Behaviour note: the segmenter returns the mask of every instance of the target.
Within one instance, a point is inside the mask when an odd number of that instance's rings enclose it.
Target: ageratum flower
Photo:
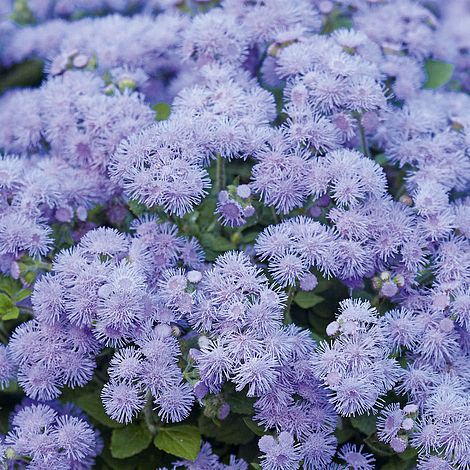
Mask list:
[[[11,418],[11,425],[10,430],[5,439],[5,444],[13,449],[16,454],[12,463],[21,462],[20,457],[24,456],[31,459],[29,466],[33,468],[51,464],[55,468],[72,468],[76,467],[91,469],[95,463],[94,459],[102,451],[102,445],[99,433],[91,425],[83,413],[72,405],[62,405],[57,402],[51,402],[47,405],[43,404],[31,404],[24,401],[15,411]]]

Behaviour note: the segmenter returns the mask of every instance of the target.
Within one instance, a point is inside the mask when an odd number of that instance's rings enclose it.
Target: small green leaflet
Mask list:
[[[3,320],[7,320],[16,319],[19,314],[19,309],[15,305],[11,298],[7,294],[0,293],[0,315]]]
[[[123,428],[113,430],[111,438],[111,453],[114,458],[122,459],[134,456],[147,448],[152,440],[152,435],[146,427],[137,425],[130,425]]]
[[[154,445],[159,449],[172,455],[189,460],[194,461],[198,456],[201,444],[201,436],[197,427],[188,425],[177,425],[179,426],[161,427],[158,433],[154,440]]]
[[[324,298],[312,292],[308,292],[300,291],[295,295],[294,301],[297,305],[304,309],[312,308],[313,307],[324,300]]]
[[[158,121],[163,121],[169,118],[171,112],[171,108],[169,104],[162,102],[161,102],[154,105],[153,108],[156,113],[156,118],[154,118]]]
[[[266,434],[263,428],[255,423],[252,419],[248,417],[244,417],[243,420],[246,426],[255,434],[259,436],[262,436]]]
[[[444,85],[451,79],[454,69],[454,65],[449,63],[437,60],[429,59],[425,63],[425,69],[427,76],[427,81],[422,87],[428,89],[436,89]]]

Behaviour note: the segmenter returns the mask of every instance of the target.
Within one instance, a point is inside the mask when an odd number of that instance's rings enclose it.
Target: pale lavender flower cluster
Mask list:
[[[327,334],[334,338],[332,342],[324,342],[320,344],[312,359],[315,374],[333,393],[330,399],[341,416],[359,415],[368,413],[380,406],[380,398],[393,388],[399,377],[400,369],[396,360],[388,358],[392,352],[391,343],[388,342],[376,310],[368,302],[357,299],[348,299],[341,302],[339,312],[335,320],[328,325],[326,330]]]
[[[84,18],[75,22],[68,22],[58,19],[35,25],[15,28],[4,37],[1,60],[4,65],[20,62],[27,58],[38,57],[51,60],[49,70],[52,75],[58,74],[71,67],[85,68],[93,62],[102,71],[125,65],[135,68],[143,68],[148,74],[160,70],[176,71],[180,68],[174,55],[181,40],[181,34],[189,22],[185,16],[171,12],[166,12],[155,17],[145,14],[128,17],[115,14],[93,18]],[[157,86],[162,87],[162,79],[156,78],[154,82]],[[132,42],[133,47],[127,47]]]
[[[103,446],[100,434],[88,421],[84,413],[72,404],[61,405],[57,402],[51,402],[44,404],[25,400],[22,404],[17,406],[13,414],[10,418],[10,431],[2,440],[0,436],[0,452],[0,462],[4,464],[6,468],[15,468],[36,469],[52,468],[57,469],[69,469],[73,468],[88,469],[93,468],[96,456],[100,454]]]
[[[255,419],[265,427],[281,433],[279,439],[284,439],[285,444],[281,453],[270,443],[260,444],[261,450],[266,453],[266,461],[274,461],[268,469],[295,468],[303,457],[305,468],[312,469],[330,462],[336,450],[336,440],[332,433],[335,425],[336,415],[318,381],[314,376],[314,371],[309,360],[315,345],[308,332],[293,325],[283,326],[282,320],[285,297],[280,291],[270,288],[266,278],[244,253],[229,252],[217,259],[212,268],[204,273],[193,295],[193,304],[187,314],[187,322],[201,334],[199,341],[199,349],[190,351],[200,380],[195,384],[195,395],[204,402],[207,393],[216,394],[220,393],[225,382],[231,381],[237,390],[257,399],[255,403]]]
[[[172,335],[172,328],[166,325],[147,332],[135,341],[137,347],[129,346],[118,350],[111,360],[108,370],[110,380],[103,388],[101,394],[104,407],[110,417],[120,422],[129,423],[143,408],[147,399],[152,398],[161,419],[166,422],[178,422],[186,418],[191,410],[194,399],[192,387],[183,381],[183,376],[178,364],[178,360],[181,353],[178,342]]]
[[[0,217],[0,254],[12,261],[26,252],[33,257],[47,254],[52,246],[52,232],[49,225],[55,222],[68,223],[74,220],[86,220],[88,209],[101,202],[105,202],[112,191],[109,182],[101,175],[86,168],[76,168],[56,156],[46,157],[33,156],[29,159],[8,155],[0,159],[0,194],[2,209]]]
[[[116,192],[106,175],[106,169],[111,155],[123,137],[135,130],[153,122],[153,112],[144,103],[141,95],[124,90],[108,95],[104,93],[105,82],[91,72],[71,71],[48,81],[38,90],[14,91],[2,97],[1,116],[0,147],[5,151],[18,153],[20,157],[5,155],[0,161],[0,193],[2,208],[0,219],[0,253],[15,258],[26,252],[33,256],[46,255],[51,247],[51,232],[49,225],[55,221],[67,223],[75,219],[86,220],[88,209],[99,203],[106,203]],[[24,122],[21,126],[12,125],[10,116],[16,116]]]
[[[13,359],[12,360],[10,349],[8,345],[0,345],[0,389],[6,388],[15,375],[15,369]]]
[[[38,258],[52,251],[52,226],[85,228],[91,210],[99,204],[109,212],[113,203],[179,218],[178,225],[201,234],[190,215],[210,192],[217,201],[210,230],[226,235],[234,227],[241,240],[248,223],[261,231],[252,248],[225,253],[208,265],[198,240],[180,236],[176,225],[146,214],[130,223],[130,234],[104,227],[86,233],[75,247],[57,254],[52,271],[37,279],[32,296],[33,318],[15,329],[7,346],[0,346],[0,387],[6,388],[15,377],[31,399],[50,400],[59,396],[63,387],[82,387],[94,377],[96,356],[106,348],[114,349],[101,397],[108,416],[127,425],[144,409],[154,408],[163,423],[184,421],[197,401],[206,412],[214,396],[221,425],[231,411],[224,394],[228,387],[254,400],[254,419],[268,433],[259,440],[262,470],[374,469],[375,459],[358,441],[337,447],[337,419],[377,414],[377,438],[397,453],[416,448],[418,470],[470,468],[469,372],[470,338],[470,107],[468,69],[468,7],[464,1],[286,0],[199,2],[102,0],[72,2],[32,0],[18,3],[10,21],[1,16],[0,62],[5,68],[31,58],[45,59],[45,81],[36,89],[10,90],[0,97],[0,267],[19,278],[17,261],[25,254]],[[74,412],[34,403],[15,413],[12,432],[0,442],[1,451],[31,459],[30,468],[89,468],[101,445],[94,430]],[[311,293],[330,278],[337,278],[351,290],[325,331],[332,338],[317,345],[309,331],[296,326],[295,290]],[[231,455],[224,464],[205,442],[195,462],[177,461],[172,468],[246,470],[247,464]],[[456,69],[449,87],[429,91],[431,59],[450,61]],[[222,168],[244,164],[251,174],[229,181]],[[301,311],[319,331],[315,308]],[[160,116],[157,103],[171,103],[170,117]],[[350,21],[352,29],[337,26],[337,19]],[[217,182],[208,175],[216,166]]]
[[[144,355],[164,360],[162,351],[153,354],[145,352],[144,342],[151,342],[153,329],[156,324],[168,325],[177,320],[168,309],[161,305],[152,284],[146,278],[156,281],[164,268],[175,266],[180,262],[190,267],[201,267],[201,250],[197,244],[177,236],[175,228],[168,224],[157,225],[157,220],[148,219],[140,222],[136,227],[137,235],[132,238],[111,229],[100,228],[87,233],[75,248],[63,251],[56,257],[53,267],[54,272],[43,276],[36,284],[32,297],[34,319],[19,326],[13,334],[9,347],[12,359],[18,367],[18,381],[29,397],[48,401],[58,396],[63,386],[75,387],[84,385],[92,378],[95,367],[95,356],[104,346],[123,347],[132,342],[142,341],[141,347]],[[172,333],[170,327],[164,328],[156,335],[174,346],[163,346],[171,363],[178,354],[178,344],[164,338]],[[113,369],[119,371],[118,363],[128,357],[137,360],[141,354],[131,347],[118,352]],[[116,372],[114,376],[124,382],[135,379],[128,370],[129,377]],[[160,374],[163,370],[161,365],[154,369]],[[118,416],[127,416],[119,407]],[[168,381],[176,374],[168,372]]]

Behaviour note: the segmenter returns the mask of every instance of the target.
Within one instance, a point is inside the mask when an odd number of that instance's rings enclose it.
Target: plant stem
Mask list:
[[[291,286],[287,291],[288,295],[285,312],[284,319],[284,324],[289,324],[293,322],[290,310],[295,294],[296,291],[295,287]]]
[[[148,391],[146,398],[146,403],[144,407],[144,414],[145,422],[148,428],[152,435],[156,434],[158,430],[158,425],[155,419],[155,416],[153,410],[153,399],[152,394]]]
[[[281,221],[279,221],[279,217],[275,210],[274,206],[271,206],[272,215],[274,220],[275,224],[277,224]]]
[[[218,193],[225,188],[225,159],[219,154],[217,154],[216,167],[216,189],[217,193]]]
[[[358,126],[360,135],[361,147],[363,153],[369,158],[371,158],[371,154],[369,149],[368,146],[364,128],[361,122],[360,123],[360,118],[358,118]]]
[[[2,322],[0,322],[0,341],[6,344],[8,344],[8,335]]]
[[[108,380],[105,374],[97,368],[96,368],[94,372],[94,380],[101,386],[103,386]]]

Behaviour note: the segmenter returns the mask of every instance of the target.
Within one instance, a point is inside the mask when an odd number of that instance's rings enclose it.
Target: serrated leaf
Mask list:
[[[123,459],[137,455],[148,447],[152,440],[152,435],[147,428],[137,425],[129,425],[123,428],[113,430],[111,438],[111,453],[114,458]]]
[[[300,291],[295,295],[294,302],[302,308],[306,309],[311,308],[324,300],[324,298],[312,292],[308,292]]]
[[[201,435],[197,427],[188,425],[176,425],[178,426],[165,427],[161,428],[154,440],[154,445],[159,449],[172,455],[192,461],[196,459],[199,453],[201,445]]]
[[[376,419],[374,415],[361,415],[363,416],[351,417],[350,419],[352,426],[368,436],[372,435],[376,430]]]
[[[266,434],[263,428],[255,423],[252,419],[248,417],[244,417],[243,420],[246,426],[255,434],[259,436],[262,436]]]
[[[106,413],[103,407],[99,393],[88,393],[77,398],[76,402],[78,406],[84,410],[87,414],[95,420],[104,425],[110,428],[121,428],[125,426],[123,424],[111,419]]]
[[[423,87],[429,89],[436,89],[444,85],[451,79],[454,69],[454,65],[443,61],[428,59],[425,63],[425,69],[427,76],[427,80]]]

